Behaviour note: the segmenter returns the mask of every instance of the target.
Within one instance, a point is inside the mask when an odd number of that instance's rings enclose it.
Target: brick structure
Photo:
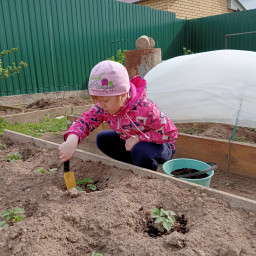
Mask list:
[[[150,7],[155,9],[172,12],[176,13],[176,18],[186,19],[184,18],[190,19],[209,16],[227,13],[230,13],[236,11],[241,11],[246,10],[242,4],[237,0],[192,0],[194,1],[188,0],[144,0],[142,1],[137,1],[133,3],[137,4]]]

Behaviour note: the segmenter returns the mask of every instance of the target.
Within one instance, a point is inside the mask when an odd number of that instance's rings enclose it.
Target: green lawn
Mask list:
[[[41,121],[38,123],[30,123],[22,124],[16,123],[13,125],[11,125],[6,121],[0,118],[0,135],[4,134],[3,133],[3,130],[6,129],[21,133],[35,137],[41,137],[42,134],[51,132],[53,133],[57,133],[61,131],[66,131],[67,129],[67,117],[65,117],[61,119],[50,118],[46,117],[43,121]]]

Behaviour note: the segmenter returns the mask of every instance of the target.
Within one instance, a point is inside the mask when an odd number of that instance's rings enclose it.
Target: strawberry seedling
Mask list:
[[[24,219],[25,216],[24,215],[20,215],[24,213],[24,211],[23,209],[19,207],[15,207],[12,211],[8,209],[3,211],[1,214],[2,217],[6,219],[5,220],[0,222],[0,227],[4,228],[8,228],[10,224],[11,225],[12,225],[17,222]]]
[[[89,178],[82,179],[78,179],[76,182],[77,185],[82,185],[82,188],[79,186],[74,187],[79,191],[84,191],[86,187],[87,188],[93,191],[95,191],[97,189],[96,185],[92,184],[93,182],[93,180],[92,179],[88,177]]]
[[[247,142],[248,142],[248,138],[247,140],[246,137],[234,137],[234,141]]]
[[[5,160],[3,161],[12,162],[16,160],[20,160],[21,158],[21,157],[20,153],[16,152],[17,153],[10,153],[3,159]]]
[[[42,173],[42,174],[46,173],[46,170],[43,168],[38,168],[40,169],[36,169],[35,172],[36,173]]]
[[[187,134],[192,134],[190,135],[197,134],[199,132],[199,128],[196,126],[198,125],[193,123],[193,126],[189,128],[185,129],[187,128],[182,129],[182,133],[183,132]]]
[[[169,210],[164,210],[163,208],[157,209],[159,208],[153,208],[155,209],[151,209],[151,216],[152,218],[156,218],[155,223],[162,223],[164,228],[168,231],[170,231],[175,221],[175,214],[174,212]]]

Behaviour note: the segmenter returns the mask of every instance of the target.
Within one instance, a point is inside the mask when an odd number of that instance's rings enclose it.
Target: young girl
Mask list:
[[[175,141],[178,137],[178,133],[177,129],[171,120],[160,111],[155,103],[146,98],[146,81],[142,78],[137,76],[130,80],[126,68],[122,65],[113,61],[102,61],[95,66],[92,70],[89,79],[89,92],[95,104],[95,105],[82,115],[69,129],[64,136],[65,142],[61,144],[59,148],[60,154],[60,159],[63,163],[72,157],[79,143],[104,121],[108,123],[113,130],[105,130],[98,133],[96,140],[96,144],[99,149],[111,158],[135,165],[153,170],[157,170],[158,164],[170,160],[175,152]]]

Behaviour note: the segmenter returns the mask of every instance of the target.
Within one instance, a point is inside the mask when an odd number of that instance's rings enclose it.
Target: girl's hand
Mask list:
[[[60,145],[59,150],[59,159],[62,161],[60,162],[65,162],[71,158],[74,154],[76,150],[78,142],[78,136],[72,134],[68,136],[67,140]]]
[[[131,137],[126,140],[125,147],[127,151],[131,151],[135,144],[137,144],[139,141],[139,139],[137,135],[134,136],[136,137]]]

